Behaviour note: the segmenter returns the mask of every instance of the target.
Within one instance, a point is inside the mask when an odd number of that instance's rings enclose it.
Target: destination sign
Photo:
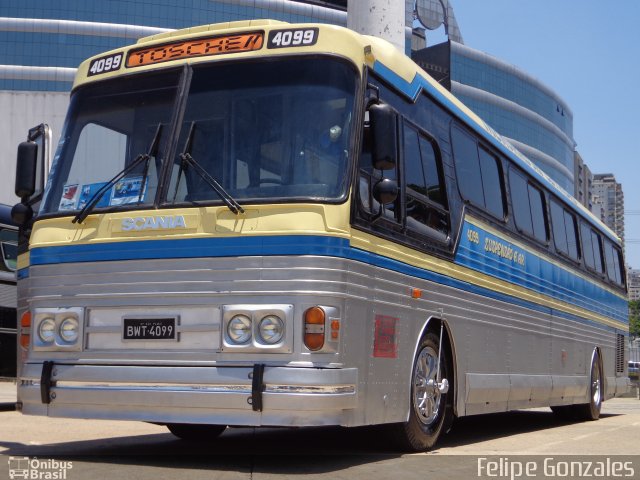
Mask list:
[[[239,34],[214,36],[170,43],[131,50],[127,56],[126,67],[130,68],[148,65],[180,59],[253,51],[262,48],[264,35],[262,31]]]

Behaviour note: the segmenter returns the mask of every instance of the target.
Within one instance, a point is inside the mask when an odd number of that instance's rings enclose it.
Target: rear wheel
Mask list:
[[[214,440],[226,430],[226,425],[213,425],[191,424],[167,424],[166,426],[172,434],[181,439],[191,441],[205,442]]]
[[[450,406],[451,395],[446,391],[441,391],[438,387],[437,378],[439,338],[430,332],[422,340],[419,346],[417,355],[414,361],[412,378],[410,412],[408,422],[391,426],[392,431],[399,447],[404,450],[423,451],[433,447],[439,437],[449,426],[452,414]],[[451,380],[449,368],[449,360],[443,351],[440,368],[441,372],[441,379]]]
[[[560,406],[551,407],[552,411],[559,417],[566,420],[597,420],[600,415],[603,398],[603,387],[602,372],[600,366],[599,356],[596,350],[593,355],[590,374],[589,403],[583,404]]]

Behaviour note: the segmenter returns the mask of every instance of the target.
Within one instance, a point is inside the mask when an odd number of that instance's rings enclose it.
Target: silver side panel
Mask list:
[[[625,381],[615,374],[615,335],[612,331],[514,305],[351,260],[328,257],[300,256],[296,257],[250,257],[85,263],[30,267],[30,278],[22,283],[31,299],[31,308],[85,307],[85,349],[81,352],[31,352],[19,391],[25,413],[106,418],[135,418],[153,421],[195,421],[214,418],[223,424],[262,425],[342,424],[347,426],[403,421],[408,417],[411,367],[421,334],[430,317],[444,318],[452,335],[456,355],[455,406],[458,416],[519,408],[587,402],[588,373],[593,349],[601,348],[608,398],[624,389]],[[234,352],[221,349],[221,311],[231,305],[292,305],[291,349],[272,352]],[[269,369],[300,373],[302,386],[314,387],[314,372],[349,371],[351,380],[335,384],[325,378],[320,387],[353,385],[354,391],[344,398],[322,397],[327,391],[316,391],[314,414],[283,417],[285,410],[303,410],[310,394],[288,393],[284,379],[271,384],[285,389],[265,391],[265,410],[259,417],[246,404],[247,392],[222,391],[229,383],[217,378],[224,372],[249,371],[255,363],[265,363]],[[120,339],[121,316],[155,313],[178,315],[183,329],[182,340],[176,343],[147,342],[127,344]],[[302,313],[312,305],[333,306],[341,322],[339,344],[334,352],[310,354],[302,344]],[[41,366],[46,359],[69,367],[67,382],[56,386],[56,398],[46,409],[40,402],[39,386]],[[208,382],[190,374],[189,387],[170,389],[176,379],[162,370],[154,380],[158,389],[141,388],[140,383],[153,368],[206,372],[217,379]],[[387,355],[375,354],[376,318],[394,318],[394,351]],[[130,369],[131,379],[113,378],[110,365]],[[411,298],[411,288],[423,289],[422,299]],[[199,391],[195,386],[201,383],[211,387]],[[106,382],[98,393],[96,382]]]

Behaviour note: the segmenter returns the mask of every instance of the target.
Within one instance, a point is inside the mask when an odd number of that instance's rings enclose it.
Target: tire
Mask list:
[[[424,383],[432,378],[435,382],[437,369],[439,342],[439,338],[432,333],[427,333],[419,344],[418,351],[413,363],[409,418],[407,422],[390,426],[396,445],[404,451],[424,451],[433,447],[441,434],[446,432],[451,424],[452,416],[452,390],[446,393],[440,393],[437,389],[431,389]],[[450,373],[450,362],[443,344],[443,354],[441,360],[441,378],[446,378],[452,386],[453,382]]]
[[[589,388],[590,398],[589,403],[579,405],[575,405],[575,415],[577,419],[591,421],[597,420],[600,416],[603,394],[603,378],[600,366],[599,356],[596,350],[593,354],[590,377],[590,390]]]
[[[556,416],[563,420],[593,421],[599,418],[602,404],[603,392],[602,372],[600,366],[599,356],[596,350],[593,355],[590,374],[589,403],[583,404],[559,406],[552,406],[551,409]]]
[[[167,424],[166,426],[173,435],[183,440],[191,441],[206,442],[214,440],[223,433],[226,428],[226,425],[214,425],[192,424]]]

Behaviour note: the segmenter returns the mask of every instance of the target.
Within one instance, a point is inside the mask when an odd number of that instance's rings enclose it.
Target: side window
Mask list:
[[[565,222],[564,209],[559,204],[552,200],[551,199],[550,206],[551,216],[553,236],[554,243],[556,250],[569,256],[569,250]]]
[[[594,251],[595,270],[599,273],[604,273],[604,269],[602,253],[602,240],[600,236],[595,231],[591,230],[592,243]]]
[[[433,143],[425,136],[412,127],[405,123],[404,130],[404,164],[406,221],[407,229],[420,233],[430,234],[429,228],[446,235],[449,231],[448,214],[446,207],[445,194],[441,171],[438,167],[438,157]]]
[[[581,231],[583,252],[586,266],[597,273],[604,273],[604,268],[602,252],[602,238],[589,226],[587,224],[581,223]]]
[[[605,254],[607,275],[609,279],[619,285],[624,285],[624,282],[621,267],[621,258],[619,250],[608,240],[605,240]]]
[[[545,199],[542,190],[529,183],[525,177],[514,169],[510,169],[509,178],[514,217],[516,226],[519,230],[528,235],[533,237],[542,242],[548,241],[548,234],[545,210]]]
[[[569,212],[556,201],[551,200],[550,205],[551,217],[554,242],[556,250],[566,255],[575,260],[579,260],[578,240],[577,236],[576,221],[574,215]]]
[[[485,210],[500,219],[504,219],[503,190],[498,159],[478,145],[475,139],[455,126],[452,130],[452,136],[456,173],[458,184],[461,194],[464,199]]]
[[[584,258],[586,266],[592,270],[595,270],[595,263],[593,251],[593,247],[591,233],[591,229],[587,225],[582,223],[581,226],[582,248]]]
[[[566,233],[567,239],[567,244],[569,252],[569,256],[575,260],[580,260],[579,241],[577,231],[576,220],[574,215],[565,210],[564,212]]]

